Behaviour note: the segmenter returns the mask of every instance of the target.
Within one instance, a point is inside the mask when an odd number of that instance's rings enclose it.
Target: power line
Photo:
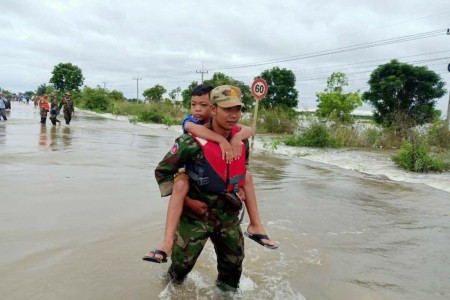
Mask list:
[[[423,63],[427,62],[443,60],[447,60],[449,58],[447,57],[443,57],[439,58],[431,59],[426,59],[407,62],[410,63]],[[352,75],[366,73],[372,72],[374,67],[377,67],[375,66],[366,66],[371,68],[363,71],[354,72],[346,73],[346,75]],[[313,78],[309,77],[303,77],[302,76],[301,81],[309,81],[319,79],[327,79],[329,76],[325,77],[317,77]]]
[[[358,50],[381,46],[386,45],[399,43],[416,40],[433,37],[441,35],[446,34],[447,29],[439,29],[439,30],[399,37],[393,38],[372,42],[343,47],[333,49],[325,50],[303,54],[260,62],[249,64],[244,64],[240,65],[230,66],[217,67],[218,70],[234,69],[251,67],[284,62],[304,59],[323,56]]]
[[[393,57],[380,59],[361,62],[343,64],[324,67],[308,69],[293,71],[294,72],[304,72],[324,70],[328,69],[339,68],[362,64],[371,63],[389,60],[396,59],[398,60],[406,58],[435,54],[446,53],[450,53],[450,49],[447,50],[432,52],[411,55],[392,58]]]
[[[394,44],[417,40],[433,37],[445,34],[447,34],[447,29],[439,29],[437,30],[410,35],[376,41],[349,46],[332,49],[313,52],[281,58],[259,62],[236,65],[218,67],[214,70],[226,70],[243,68],[247,68],[264,65],[291,61],[311,58],[335,54],[381,46]],[[176,77],[193,74],[190,72],[181,72],[170,75],[161,75],[147,76],[143,78],[159,78],[157,79]],[[203,69],[203,61],[202,63],[202,70],[195,72],[197,73],[201,73],[203,83],[203,74],[209,71]],[[109,83],[125,81],[125,80],[110,81]],[[132,78],[135,80],[142,80],[142,78]],[[438,52],[433,52],[427,54],[440,53]],[[353,63],[357,65],[362,63]],[[185,83],[189,81],[181,81]]]

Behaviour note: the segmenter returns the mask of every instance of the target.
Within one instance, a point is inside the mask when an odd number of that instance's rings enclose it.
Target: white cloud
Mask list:
[[[60,1],[50,0],[12,0],[1,3],[2,15],[0,61],[0,87],[16,92],[35,90],[41,83],[48,83],[54,66],[61,62],[70,62],[79,66],[83,71],[86,85],[95,86],[107,81],[106,88],[122,90],[127,97],[135,97],[137,83],[132,79],[137,76],[144,78],[139,84],[141,90],[161,83],[168,90],[178,87],[184,88],[194,80],[200,80],[200,74],[195,72],[203,67],[209,71],[205,78],[218,71],[248,83],[261,72],[276,65],[295,71],[300,97],[300,107],[315,108],[315,93],[325,87],[327,77],[334,71],[344,71],[349,77],[350,89],[367,89],[366,83],[371,71],[379,64],[387,62],[391,59],[429,53],[433,54],[400,59],[405,62],[424,59],[429,61],[423,63],[449,81],[450,75],[445,68],[449,60],[430,61],[437,58],[450,57],[450,36],[443,35],[435,37],[323,56],[244,68],[219,69],[228,66],[257,63],[288,57],[416,34],[449,27],[450,10],[445,0],[425,1],[358,1],[354,0],[336,1],[313,0],[309,1],[288,0],[284,1],[255,0],[226,2],[193,0],[189,1],[97,0]],[[438,108],[446,111],[448,95],[438,101]]]

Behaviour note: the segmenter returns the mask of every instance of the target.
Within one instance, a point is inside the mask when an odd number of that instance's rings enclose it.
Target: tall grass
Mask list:
[[[279,134],[283,133],[292,134],[297,130],[298,126],[298,117],[297,113],[293,110],[289,109],[285,110],[277,109],[265,109],[258,112],[258,118],[256,124],[257,133],[263,134],[266,133],[274,133]]]
[[[129,102],[124,99],[119,97],[114,93],[101,88],[96,88],[96,89],[85,87],[81,93],[77,96],[76,105],[82,108],[99,112],[107,112],[116,115],[121,115],[128,116],[131,122],[137,122],[158,123],[168,125],[180,124],[187,112],[183,107],[176,105],[169,101],[144,103],[142,102]]]

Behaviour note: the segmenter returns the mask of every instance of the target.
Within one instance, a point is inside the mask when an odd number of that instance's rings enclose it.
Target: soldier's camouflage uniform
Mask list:
[[[63,113],[66,124],[69,125],[71,120],[74,109],[74,107],[72,99],[68,99],[64,98],[61,103],[60,106],[60,110],[63,106]]]
[[[207,213],[202,216],[196,216],[184,210],[181,217],[171,258],[172,262],[168,272],[171,278],[177,281],[182,281],[192,269],[206,242],[210,237],[217,255],[218,284],[225,284],[234,288],[238,288],[242,270],[242,264],[244,257],[244,241],[238,218],[239,211],[234,210],[228,206],[225,198],[221,195],[202,192],[194,182],[190,180],[188,196],[206,203],[208,207]],[[158,165],[155,171],[155,176],[161,192],[161,196],[169,196],[172,192],[174,177],[180,168],[193,161],[201,161],[205,159],[202,149],[189,134],[185,134],[176,139],[175,143],[171,150]],[[246,140],[246,157],[248,162],[248,144]]]
[[[58,113],[59,115],[59,110],[57,101],[56,97],[52,99],[51,98],[50,105],[50,116],[49,118],[54,126],[57,122],[60,123],[60,122],[57,118]]]

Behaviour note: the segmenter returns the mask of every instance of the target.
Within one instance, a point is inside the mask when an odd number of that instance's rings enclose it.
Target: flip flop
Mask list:
[[[269,240],[270,238],[265,234],[252,234],[246,231],[245,230],[244,235],[261,245],[267,248],[274,250],[278,249],[278,246],[274,245],[270,245],[263,242],[261,241],[264,239],[265,239]]]
[[[156,249],[149,252],[153,254],[152,256],[147,255],[142,258],[143,260],[156,263],[166,263],[167,261],[167,254],[165,251]],[[155,255],[162,255],[162,259],[155,257]]]

